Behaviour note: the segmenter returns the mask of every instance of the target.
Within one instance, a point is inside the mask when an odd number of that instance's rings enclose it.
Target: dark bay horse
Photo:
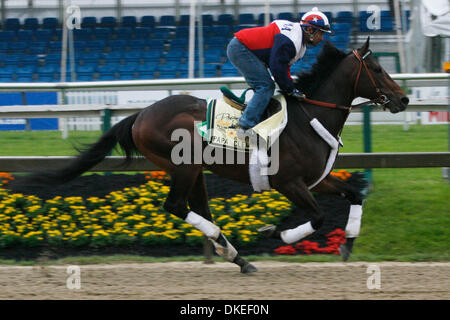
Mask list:
[[[312,192],[342,195],[357,207],[362,205],[362,197],[360,193],[342,181],[329,174],[318,184],[311,189],[307,187],[323,176],[331,147],[311,128],[310,119],[316,118],[336,140],[339,136],[349,113],[349,108],[339,108],[338,106],[350,106],[355,97],[364,97],[382,105],[393,113],[404,111],[409,101],[402,89],[393,81],[372,55],[369,49],[369,38],[362,47],[349,53],[344,53],[327,42],[311,72],[299,75],[296,85],[304,91],[309,99],[302,102],[287,96],[288,123],[278,139],[279,147],[279,168],[276,174],[269,176],[270,187],[277,190],[294,204],[310,213],[311,221],[296,228],[280,232],[273,226],[268,226],[260,231],[289,243],[294,243],[322,226],[324,216],[314,198]],[[194,140],[200,137],[193,123],[206,121],[206,100],[184,95],[174,95],[161,100],[116,124],[97,141],[63,168],[50,172],[33,174],[31,180],[48,183],[62,183],[73,179],[103,160],[118,143],[125,154],[127,160],[132,160],[134,154],[142,154],[150,161],[169,173],[171,177],[170,191],[164,205],[164,209],[199,229],[212,241],[219,255],[240,266],[242,273],[248,273],[258,270],[242,258],[213,222],[209,208],[203,169],[208,169],[221,176],[244,183],[250,184],[248,153],[243,164],[174,163],[171,158],[172,151],[177,143],[170,138],[176,129],[186,129]],[[358,234],[360,215],[356,212],[353,219],[350,211],[349,224],[348,244]],[[319,106],[313,101],[320,101],[333,108]],[[202,141],[202,148],[206,148],[206,142]]]

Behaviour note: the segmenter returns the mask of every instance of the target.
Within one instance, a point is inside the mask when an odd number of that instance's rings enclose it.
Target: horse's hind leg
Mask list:
[[[174,169],[171,173],[171,186],[169,194],[164,205],[164,209],[189,223],[206,235],[214,244],[219,255],[231,262],[238,264],[241,268],[241,272],[248,274],[258,270],[239,256],[236,250],[227,240],[220,230],[211,220],[211,215],[209,209],[206,188],[204,184],[202,169],[200,166],[182,166]],[[186,206],[189,200],[190,209]]]
[[[359,236],[362,214],[363,196],[361,192],[344,181],[329,174],[318,186],[313,189],[313,191],[328,194],[336,194],[345,197],[350,203],[350,210],[347,224],[345,228],[346,237],[346,241],[340,248],[340,253],[344,261],[347,261],[352,251],[355,239]]]

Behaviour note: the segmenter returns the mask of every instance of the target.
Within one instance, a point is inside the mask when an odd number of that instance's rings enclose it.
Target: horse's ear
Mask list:
[[[361,55],[364,55],[369,49],[370,40],[370,36],[368,36],[366,41],[364,45],[359,49],[361,50],[359,50]]]

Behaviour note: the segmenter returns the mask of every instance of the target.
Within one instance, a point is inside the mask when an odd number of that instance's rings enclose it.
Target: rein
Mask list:
[[[346,106],[341,106],[336,104],[319,101],[306,98],[303,99],[304,102],[318,106],[337,109],[345,110],[349,112],[354,108],[357,108],[369,104],[377,104],[383,106],[385,109],[385,105],[390,102],[386,96],[382,94],[381,90],[377,86],[372,74],[368,68],[365,59],[372,53],[370,49],[362,58],[357,50],[353,50],[353,55],[360,61],[359,67],[354,86],[354,96],[356,96],[356,91],[359,81],[363,65],[374,87],[377,94],[378,94],[378,98],[370,100],[366,102],[360,103],[356,105]]]

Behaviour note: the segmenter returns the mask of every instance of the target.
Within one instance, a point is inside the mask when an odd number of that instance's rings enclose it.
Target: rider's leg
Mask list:
[[[254,91],[254,95],[248,103],[246,108],[242,116],[238,121],[242,129],[248,129],[253,127],[258,124],[266,107],[274,93],[275,85],[264,63],[245,46],[238,39],[234,38],[229,44],[227,50],[228,57],[231,62],[240,72],[244,77],[246,81]]]

